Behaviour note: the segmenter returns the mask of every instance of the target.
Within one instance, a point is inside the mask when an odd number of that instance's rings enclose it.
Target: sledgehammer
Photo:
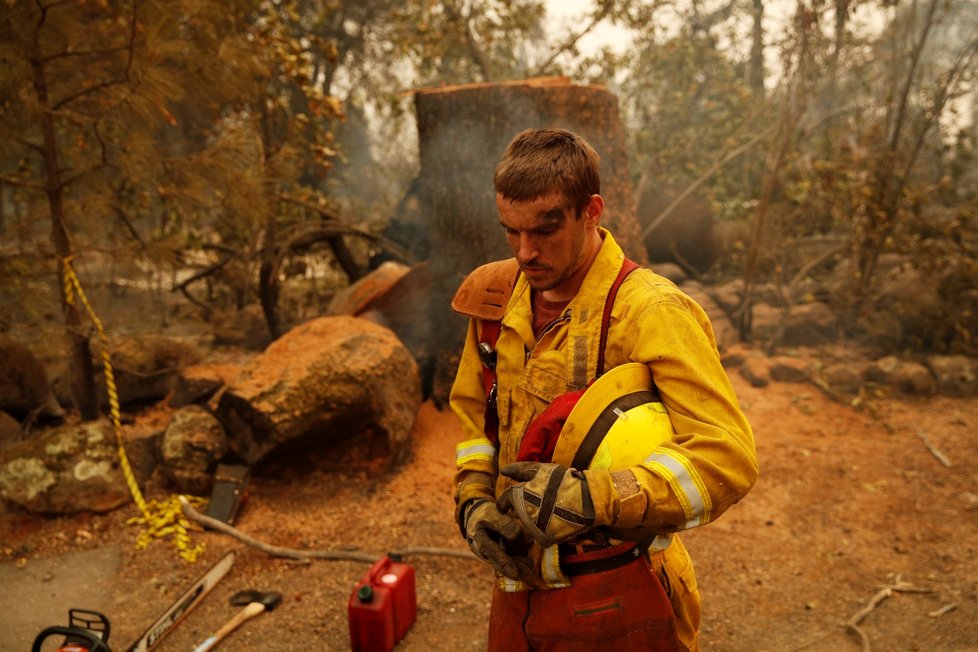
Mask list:
[[[212,635],[195,648],[193,652],[206,652],[216,647],[219,642],[244,622],[266,611],[273,611],[282,600],[281,594],[273,592],[261,592],[254,590],[244,590],[233,595],[230,601],[232,605],[246,605],[237,614]]]

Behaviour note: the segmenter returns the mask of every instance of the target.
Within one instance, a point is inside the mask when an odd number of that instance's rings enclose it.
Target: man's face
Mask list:
[[[561,300],[575,293],[586,271],[585,264],[590,261],[598,221],[603,203],[598,195],[594,195],[591,203],[579,219],[571,203],[559,191],[528,201],[512,201],[497,193],[497,207],[501,225],[505,230],[508,243],[531,287],[553,300]]]

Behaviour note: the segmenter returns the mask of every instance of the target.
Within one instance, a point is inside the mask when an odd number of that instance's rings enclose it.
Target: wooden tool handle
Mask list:
[[[265,605],[259,602],[252,602],[239,611],[236,615],[227,622],[216,632],[197,647],[193,652],[206,652],[212,649],[225,637],[246,621],[260,614],[265,611]]]

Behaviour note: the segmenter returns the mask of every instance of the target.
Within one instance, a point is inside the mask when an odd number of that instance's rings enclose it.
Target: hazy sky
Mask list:
[[[573,29],[580,29],[584,26],[581,17],[587,13],[593,4],[592,0],[547,0],[546,4],[548,15],[553,21],[550,31],[552,35],[558,37]],[[628,36],[627,32],[605,22],[597,27],[580,41],[579,45],[584,52],[589,52],[608,44],[617,50],[628,46]]]

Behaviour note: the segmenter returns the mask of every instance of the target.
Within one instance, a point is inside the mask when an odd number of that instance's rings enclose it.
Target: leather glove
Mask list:
[[[505,466],[499,473],[520,483],[508,488],[500,497],[497,503],[500,512],[515,511],[523,527],[536,543],[544,547],[553,545],[575,537],[592,528],[595,520],[595,512],[588,485],[582,472],[552,463],[519,462]]]
[[[514,580],[524,579],[532,575],[533,565],[529,557],[515,553],[523,540],[523,529],[518,521],[500,512],[494,502],[489,500],[475,500],[465,507],[464,524],[465,538],[472,552],[480,559],[486,562],[503,575]]]

